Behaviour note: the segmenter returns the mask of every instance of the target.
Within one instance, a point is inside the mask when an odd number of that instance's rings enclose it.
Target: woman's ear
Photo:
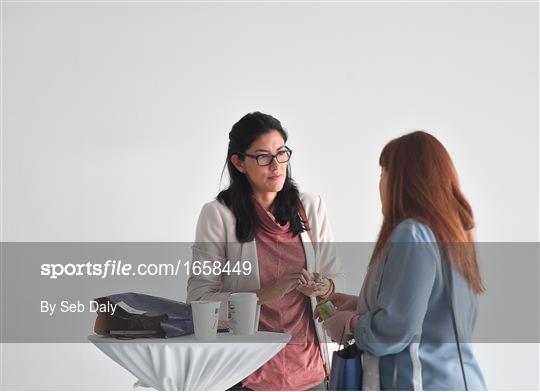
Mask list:
[[[231,161],[234,166],[240,173],[244,173],[245,175],[244,161],[240,159],[238,155],[237,154],[233,154],[231,157]]]

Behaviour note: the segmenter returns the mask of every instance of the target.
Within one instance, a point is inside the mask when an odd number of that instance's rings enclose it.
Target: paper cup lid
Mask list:
[[[191,301],[190,304],[196,304],[194,305],[201,304],[206,304],[219,305],[222,303],[219,301],[213,301],[205,300],[202,300],[198,301]]]
[[[256,293],[240,292],[238,293],[234,293],[230,294],[230,300],[236,300],[234,301],[241,300],[258,300]]]

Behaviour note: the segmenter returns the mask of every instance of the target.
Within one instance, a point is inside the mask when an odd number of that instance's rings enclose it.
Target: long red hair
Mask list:
[[[384,218],[373,253],[371,264],[377,260],[396,226],[404,220],[410,218],[415,219],[429,226],[450,263],[461,273],[475,292],[480,294],[484,289],[476,258],[473,233],[474,223],[472,208],[460,189],[457,173],[447,150],[434,136],[422,131],[416,131],[390,141],[382,150],[379,160],[381,166],[387,173],[387,184],[384,199],[383,212]]]

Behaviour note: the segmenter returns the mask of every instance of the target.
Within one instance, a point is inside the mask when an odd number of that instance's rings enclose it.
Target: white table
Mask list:
[[[288,334],[265,332],[258,332],[249,336],[238,336],[228,333],[219,333],[216,341],[199,341],[192,335],[177,338],[161,339],[143,339],[123,340],[95,335],[89,336],[89,340],[103,352],[139,379],[135,386],[152,387],[158,390],[226,390],[245,378],[282,350],[291,338]]]

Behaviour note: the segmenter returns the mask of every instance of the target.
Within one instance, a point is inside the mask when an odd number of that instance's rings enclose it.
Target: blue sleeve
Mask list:
[[[434,235],[427,226],[413,221],[406,221],[398,225],[391,237],[388,253],[377,296],[376,306],[369,312],[361,316],[357,321],[354,332],[356,343],[361,350],[365,350],[377,356],[381,356],[402,352],[412,341],[418,341],[422,331],[422,326],[435,279],[436,271],[440,256],[437,244]]]

